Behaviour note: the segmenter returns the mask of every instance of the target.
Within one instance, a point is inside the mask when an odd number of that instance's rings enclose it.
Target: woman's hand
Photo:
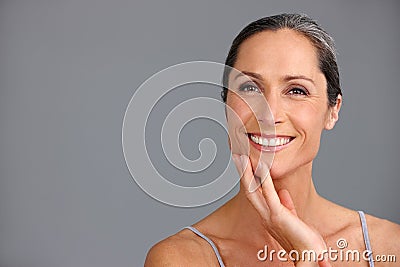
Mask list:
[[[246,194],[249,201],[258,212],[262,219],[266,229],[288,253],[292,250],[296,250],[301,257],[303,250],[310,250],[314,251],[318,257],[318,262],[302,259],[295,263],[297,267],[304,266],[314,266],[327,267],[331,266],[326,257],[326,245],[321,235],[306,224],[297,216],[294,204],[288,191],[284,189],[276,192],[268,167],[264,165],[258,166],[254,175],[248,156],[244,155],[233,154],[232,157],[241,176],[241,182],[246,190]]]

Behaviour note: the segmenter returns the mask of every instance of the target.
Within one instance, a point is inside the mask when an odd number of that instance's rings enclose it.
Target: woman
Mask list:
[[[319,196],[314,187],[312,179],[312,163],[318,152],[322,130],[331,130],[338,120],[342,99],[335,53],[332,39],[317,23],[304,15],[294,14],[282,14],[257,20],[244,28],[235,39],[226,60],[226,64],[243,74],[239,76],[228,67],[224,74],[224,83],[229,89],[224,89],[222,96],[227,106],[227,118],[233,159],[241,176],[240,190],[236,196],[203,220],[156,244],[148,253],[145,266],[350,266],[395,266],[396,263],[372,262],[376,255],[400,255],[397,240],[400,236],[400,227],[394,223],[342,207]],[[330,249],[360,252],[360,259],[348,257],[340,259],[340,254],[327,254]],[[267,100],[271,114],[257,112],[260,97]],[[306,251],[314,251],[317,258],[300,256]],[[339,248],[338,240],[346,239],[347,244]],[[242,76],[247,76],[242,82],[237,81]],[[374,254],[363,253],[369,249]],[[271,163],[272,153],[275,157]]]

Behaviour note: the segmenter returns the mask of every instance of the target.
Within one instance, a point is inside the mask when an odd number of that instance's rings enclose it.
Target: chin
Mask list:
[[[274,161],[270,170],[270,173],[273,180],[277,180],[293,176],[294,175],[299,175],[303,176],[304,175],[308,176],[308,174],[311,178],[312,172],[312,166],[313,158],[311,158],[307,160],[304,160],[304,162],[298,162],[298,164],[291,162],[292,163],[284,162]]]
[[[271,178],[274,180],[279,180],[283,179],[289,175],[289,173],[281,170],[277,170],[273,168],[270,170]]]

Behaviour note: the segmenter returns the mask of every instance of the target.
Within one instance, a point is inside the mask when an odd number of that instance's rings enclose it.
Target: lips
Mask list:
[[[249,132],[248,136],[251,141],[252,144],[257,148],[264,151],[277,151],[282,149],[286,147],[294,138],[295,137],[287,136],[274,135],[266,136],[261,136],[260,134],[250,133]]]

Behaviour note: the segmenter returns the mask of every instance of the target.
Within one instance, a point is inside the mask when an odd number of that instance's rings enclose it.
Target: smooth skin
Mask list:
[[[217,246],[226,266],[368,266],[368,262],[338,261],[305,262],[279,261],[275,255],[274,261],[261,262],[257,257],[257,252],[267,245],[269,251],[312,249],[319,252],[328,247],[337,249],[336,241],[344,237],[349,245],[346,249],[364,251],[365,247],[358,212],[340,206],[319,196],[315,189],[312,179],[312,164],[319,148],[322,130],[331,130],[337,122],[342,101],[341,95],[334,107],[328,105],[325,77],[318,67],[316,49],[306,37],[292,30],[282,29],[277,31],[265,31],[254,35],[242,43],[238,55],[235,68],[249,76],[256,86],[247,88],[245,92],[228,92],[227,105],[238,114],[245,127],[234,129],[230,134],[233,139],[249,143],[248,133],[256,133],[265,122],[260,123],[243,100],[247,94],[260,94],[267,100],[274,118],[274,125],[277,135],[290,136],[292,140],[284,149],[277,151],[270,172],[265,163],[258,160],[263,152],[251,144],[249,155],[240,154],[231,146],[233,159],[241,176],[240,190],[237,195],[217,210],[193,226],[211,239]],[[159,242],[150,249],[145,262],[145,267],[162,266],[219,266],[216,256],[208,243],[187,229]],[[366,214],[370,238],[374,255],[395,255],[400,258],[400,247],[398,243],[400,235],[400,226]],[[249,192],[249,187],[255,176],[264,177],[262,185],[253,192]],[[398,263],[387,263],[375,262],[375,266],[398,266]]]

